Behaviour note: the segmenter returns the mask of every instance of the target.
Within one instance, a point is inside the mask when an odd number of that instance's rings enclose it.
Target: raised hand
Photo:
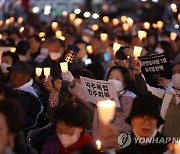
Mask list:
[[[141,67],[142,65],[140,60],[139,59],[135,59],[135,57],[132,62],[132,66],[134,70],[133,73],[135,75],[137,75],[141,73]]]

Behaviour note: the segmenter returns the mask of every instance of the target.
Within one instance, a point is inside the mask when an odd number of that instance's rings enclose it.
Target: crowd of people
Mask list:
[[[180,121],[178,121],[180,114],[179,110],[180,106],[180,35],[173,39],[167,29],[167,25],[166,21],[162,22],[162,26],[156,23],[150,23],[149,29],[143,21],[133,20],[125,16],[111,20],[109,17],[103,17],[103,21],[88,19],[81,20],[71,13],[70,15],[64,15],[52,22],[39,22],[35,17],[33,23],[24,22],[12,17],[4,21],[0,21],[0,53],[1,57],[0,64],[0,153],[5,154],[15,153],[20,154],[34,154],[38,153],[45,154],[70,154],[74,153],[85,154],[107,153],[130,154],[149,154],[172,153],[177,151],[171,139],[180,137]],[[116,107],[114,118],[110,123],[106,124],[100,120],[96,103],[89,102],[83,89],[80,76],[96,80],[101,80],[108,81],[113,83],[120,103],[120,107]],[[143,74],[141,58],[145,56],[163,54],[171,66],[170,70],[163,70],[169,72],[170,79],[160,75],[156,81],[156,85],[147,82]],[[135,138],[160,138],[168,141],[161,143],[146,143],[136,142]],[[119,137],[125,133],[129,133],[132,142],[125,148],[119,141]],[[46,76],[45,72],[37,75],[36,68],[46,68],[50,68],[50,75]],[[134,56],[134,45],[142,48],[140,58]],[[60,62],[68,62],[68,71],[64,72],[61,69]],[[138,34],[139,29],[147,32],[147,36],[141,38]],[[113,48],[115,42],[120,45],[116,51]],[[96,141],[101,140],[101,147],[97,148]],[[105,33],[105,38],[101,35]]]

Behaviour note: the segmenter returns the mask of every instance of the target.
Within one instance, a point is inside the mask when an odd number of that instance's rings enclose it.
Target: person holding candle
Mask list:
[[[159,98],[150,93],[148,94],[147,92],[147,94],[139,96],[138,96],[134,99],[131,111],[126,121],[132,125],[133,131],[133,132],[128,134],[129,144],[127,147],[123,147],[120,142],[122,138],[120,136],[118,139],[119,145],[121,149],[117,154],[128,154],[132,153],[132,154],[136,153],[147,154],[162,154],[168,150],[168,143],[170,143],[170,140],[167,140],[167,138],[158,132],[157,129],[160,125],[164,123],[164,121],[160,115],[159,105],[162,103],[162,100]],[[159,142],[160,140],[162,141],[163,140],[165,142]],[[144,141],[140,140],[144,138]]]
[[[33,73],[33,69],[28,63],[21,61],[16,62],[10,69],[9,67],[10,72],[10,76],[9,83],[12,89],[13,89],[18,92],[19,96],[19,100],[21,105],[26,113],[24,125],[24,128],[34,127],[36,125],[38,117],[42,111],[43,109],[43,108],[37,94],[36,94],[35,90],[32,85],[33,85],[33,79],[31,79],[32,71]]]
[[[86,116],[83,111],[81,107],[76,103],[70,102],[64,102],[58,107],[54,113],[53,118],[53,123],[56,129],[56,134],[49,138],[49,139],[44,146],[41,152],[41,154],[56,154],[54,153],[61,154],[67,154],[65,153],[71,154],[77,151],[84,146],[87,146],[88,144],[92,144],[92,137],[85,132],[86,120]]]
[[[149,86],[146,82],[142,76],[141,69],[141,63],[139,60],[135,60],[133,61],[134,75],[137,89],[142,95],[142,93],[146,93],[149,91],[163,100],[161,107],[161,115],[165,120],[165,121],[164,125],[160,127],[159,131],[160,131],[165,135],[171,137],[180,137],[180,132],[178,128],[180,127],[180,124],[178,120],[177,120],[180,116],[179,112],[180,106],[180,82],[180,56],[177,56],[174,61],[173,64],[172,72],[173,72],[172,78],[172,82],[169,83],[165,88],[166,89],[160,89]]]
[[[41,67],[50,67],[51,69],[51,73],[50,75],[52,76],[53,80],[60,78],[61,72],[60,66],[59,64],[60,62],[64,62],[65,60],[66,53],[63,48],[63,42],[60,40],[56,38],[50,38],[48,41],[47,47],[49,51],[49,56],[43,61],[41,65],[43,66]],[[71,72],[74,68],[79,67],[77,63],[75,62],[71,63],[73,64],[69,64],[69,70],[71,70]],[[72,45],[67,47],[70,52],[70,50],[77,51],[78,53],[79,49],[76,46]]]
[[[19,137],[19,135],[18,135],[21,130],[24,119],[24,112],[22,108],[19,104],[20,103],[12,99],[2,99],[4,100],[0,100],[0,129],[1,127],[0,134],[0,153],[5,154],[15,154],[13,153],[22,154],[37,154],[37,151],[32,147],[23,143],[19,143],[18,141]]]
[[[128,70],[124,67],[118,66],[113,66],[109,71],[106,79],[109,81],[114,83],[117,93],[119,100],[120,105],[121,107],[120,108],[116,108],[116,111],[115,116],[112,122],[112,123],[116,128],[117,129],[119,134],[120,134],[127,131],[131,131],[131,126],[125,122],[125,120],[127,117],[130,111],[133,99],[137,96],[128,90],[129,83],[130,81],[129,74]],[[94,138],[94,139],[98,139],[100,136],[100,132],[98,122],[99,124],[99,120],[97,114],[97,109],[94,105],[89,102],[88,103],[84,93],[83,88],[81,88],[81,84],[75,82],[74,78],[71,73],[72,72],[67,71],[67,72],[62,74],[62,76],[63,80],[67,82],[69,85],[71,93],[81,100],[83,101],[83,103],[93,111],[94,111],[93,130],[92,134]],[[106,147],[110,147],[112,145],[103,145]]]

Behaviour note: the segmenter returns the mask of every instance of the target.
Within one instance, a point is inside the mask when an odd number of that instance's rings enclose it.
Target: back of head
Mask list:
[[[141,116],[146,115],[156,117],[158,120],[158,126],[159,126],[164,122],[160,115],[160,105],[162,104],[162,100],[156,96],[150,93],[148,93],[144,95],[140,95],[138,96],[134,99],[130,114],[129,113],[129,117],[125,120],[129,123],[130,123],[131,119],[132,118],[136,116]]]
[[[53,122],[55,126],[56,126],[58,122],[64,122],[66,125],[74,127],[85,128],[86,126],[87,117],[86,116],[82,109],[82,108],[79,104],[71,102],[64,102],[66,103],[61,102],[61,103],[58,107],[54,113],[53,118]]]
[[[24,112],[22,108],[19,103],[14,100],[10,99],[5,99],[0,101],[0,115],[1,113],[4,117],[5,115],[7,125],[9,132],[15,134],[19,134],[17,133],[21,130],[24,119]]]
[[[94,78],[92,72],[89,70],[80,68],[76,68],[72,73],[75,78],[80,78],[80,76],[85,77],[92,79]]]
[[[28,41],[21,41],[17,44],[16,49],[16,53],[22,55],[26,55],[29,49],[30,49],[30,45]]]

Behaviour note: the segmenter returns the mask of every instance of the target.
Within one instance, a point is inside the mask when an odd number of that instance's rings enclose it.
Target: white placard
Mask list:
[[[84,77],[80,77],[82,86],[86,96],[87,100],[92,103],[97,104],[97,102],[104,100],[112,100],[116,102],[116,107],[120,107],[120,105],[116,90],[115,91],[115,86],[113,82],[105,81],[101,80],[97,80],[91,79]]]

